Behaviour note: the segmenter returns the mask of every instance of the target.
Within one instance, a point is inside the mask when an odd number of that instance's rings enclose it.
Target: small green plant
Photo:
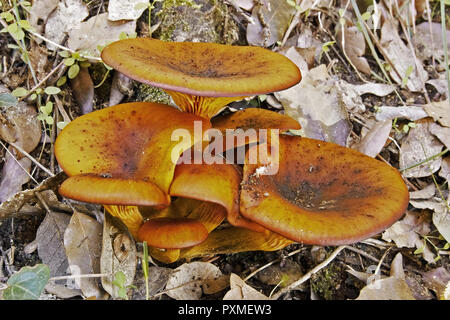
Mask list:
[[[7,285],[2,294],[2,298],[5,300],[38,300],[46,285],[50,277],[50,270],[48,266],[44,264],[38,264],[32,267],[27,266],[22,268],[8,279]]]
[[[125,286],[126,281],[126,277],[124,273],[121,271],[119,271],[115,273],[114,279],[112,283],[117,287],[118,287],[118,296],[123,299],[128,300],[128,296],[127,293],[128,289],[132,288],[136,288],[136,286],[132,285]]]

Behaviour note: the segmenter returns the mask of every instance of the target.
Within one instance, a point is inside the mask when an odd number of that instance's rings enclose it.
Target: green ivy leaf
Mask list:
[[[45,106],[41,106],[40,109],[41,112],[47,115],[51,114],[51,113],[53,110],[53,104],[50,100]]]
[[[67,81],[67,77],[65,76],[64,76],[59,79],[58,80],[56,84],[59,87],[63,86]]]
[[[43,264],[38,264],[33,267],[24,267],[8,279],[7,283],[8,287],[3,291],[3,299],[8,300],[38,300],[50,277],[50,271],[48,266]]]
[[[16,97],[13,95],[9,93],[0,93],[0,107],[9,107],[17,105],[18,101]]]

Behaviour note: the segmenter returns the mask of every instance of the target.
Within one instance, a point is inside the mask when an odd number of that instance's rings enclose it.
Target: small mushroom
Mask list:
[[[169,205],[170,199],[168,192],[173,176],[178,156],[185,150],[190,148],[197,141],[194,132],[194,121],[200,121],[203,131],[210,127],[209,120],[190,114],[186,114],[166,105],[140,102],[122,104],[100,110],[81,116],[67,125],[59,135],[55,143],[55,155],[60,166],[70,177],[60,186],[60,192],[63,196],[83,201],[104,204],[106,209],[113,215],[121,218],[134,237],[143,221],[137,206],[154,206],[157,210]],[[177,129],[183,129],[190,134],[191,139],[181,141],[172,141],[172,132]]]
[[[397,221],[405,212],[409,199],[408,190],[399,172],[389,165],[348,148],[317,140],[292,136],[283,135],[279,137],[278,162],[270,153],[266,159],[258,159],[258,163],[245,163],[244,168],[244,178],[241,186],[240,207],[241,213],[244,217],[294,241],[308,244],[327,245],[336,245],[353,243],[377,234]],[[280,166],[276,174],[268,175],[259,174],[262,168],[274,165]]]
[[[167,42],[155,39],[142,38],[119,40],[110,44],[102,50],[102,60],[107,64],[120,72],[137,81],[161,88],[170,94],[175,102],[183,111],[210,118],[219,113],[227,104],[245,97],[268,93],[286,89],[298,83],[301,79],[301,73],[297,66],[285,56],[260,47],[244,46],[234,46],[210,43],[174,42]]]
[[[193,219],[185,218],[155,218],[147,221],[139,228],[138,237],[139,241],[146,241],[149,246],[166,249],[180,249],[194,246],[205,241],[208,236],[208,231],[201,222]]]

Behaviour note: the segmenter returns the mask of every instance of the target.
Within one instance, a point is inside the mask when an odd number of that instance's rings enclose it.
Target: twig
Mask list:
[[[64,65],[64,61],[62,61],[52,70],[38,83],[31,89],[30,89],[26,95],[19,98],[18,101],[21,101],[27,98],[31,93],[35,91],[39,88],[63,65]]]
[[[325,267],[334,260],[337,255],[344,249],[347,247],[345,246],[339,246],[339,247],[335,249],[329,257],[324,261],[315,267],[298,280],[292,283],[279,291],[271,297],[272,301],[277,299],[282,295],[296,288],[300,285],[306,281],[310,279],[311,276],[319,271]]]
[[[39,184],[33,177],[21,164],[17,159],[5,145],[0,140],[0,143],[2,146],[10,155],[24,171],[30,178],[31,179],[37,184]]]
[[[281,258],[278,258],[266,264],[254,271],[245,278],[242,280],[246,281],[248,280],[259,272],[268,267],[276,262],[281,260]],[[304,250],[305,249],[304,247],[299,249],[298,249],[289,253],[286,257],[289,257],[298,253]]]
[[[16,144],[12,142],[8,142],[8,143],[28,158],[34,163],[41,169],[49,175],[49,176],[54,177],[55,175],[48,169],[41,164],[28,153],[21,148],[21,147]]]
[[[110,276],[112,275],[108,273],[101,273],[99,274],[83,274],[77,275],[59,276],[53,277],[49,279],[49,281],[66,280],[70,279],[87,278],[94,278]]]
[[[301,12],[301,10],[299,9],[297,9],[295,14],[285,33],[281,43],[280,47],[283,47],[288,39],[292,31],[297,25],[298,24]],[[296,4],[298,5],[299,3],[299,1],[297,0]]]

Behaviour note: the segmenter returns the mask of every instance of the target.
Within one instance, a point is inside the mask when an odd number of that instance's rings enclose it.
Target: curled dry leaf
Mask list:
[[[150,266],[148,272],[148,286],[149,296],[151,297],[163,291],[165,287],[170,275],[173,271],[172,269],[163,267],[154,266]],[[132,291],[132,300],[146,300],[146,289],[145,280],[143,272],[140,267],[136,272],[136,276],[133,285],[137,287]],[[154,299],[160,299],[159,295]]]
[[[238,276],[233,273],[230,276],[230,289],[223,298],[223,300],[268,300],[269,298],[247,284]]]
[[[450,181],[450,157],[445,157],[447,158],[444,158],[442,163],[440,173],[439,171],[439,176],[447,180],[447,185]]]
[[[46,179],[40,185],[33,189],[24,190],[16,194],[12,197],[3,202],[0,206],[0,221],[8,218],[13,217],[20,213],[26,206],[29,209],[34,209],[27,206],[28,203],[36,198],[35,193],[51,189],[55,189],[59,186],[61,182],[67,178],[65,173],[61,172],[54,176]],[[36,211],[42,212],[41,208],[40,210],[33,210]]]
[[[93,110],[94,90],[94,85],[91,77],[87,68],[82,67],[76,77],[70,81],[71,87],[76,101],[80,107],[82,114],[87,114]]]
[[[386,143],[390,133],[392,126],[392,121],[388,120],[384,121],[376,122],[374,126],[366,133],[359,143],[353,146],[353,148],[369,156],[374,157],[380,152]]]
[[[268,47],[281,40],[289,25],[290,20],[295,13],[295,8],[287,3],[287,1],[269,0],[262,0],[253,7],[252,16],[254,23],[247,26],[247,41],[250,45]]]
[[[13,107],[4,107],[0,108],[1,112],[2,124],[0,127],[0,137],[7,142],[12,142],[16,144],[26,152],[31,152],[39,144],[41,137],[41,127],[40,122],[37,118],[37,114],[34,108],[24,102],[20,102]],[[0,85],[0,93],[9,93],[9,90],[4,86]]]
[[[398,248],[406,247],[409,248],[416,248],[422,250],[423,257],[427,262],[432,263],[434,262],[434,255],[426,246],[424,241],[420,236],[427,235],[430,231],[429,219],[424,215],[420,215],[408,212],[407,211],[405,217],[401,220],[395,223],[389,228],[382,233],[382,239],[389,242],[393,241]]]
[[[429,158],[438,154],[442,151],[443,145],[432,133],[431,135],[429,128],[432,123],[432,121],[423,120],[416,122],[416,127],[410,129],[409,134],[401,144],[399,165],[401,169],[403,169],[402,173],[406,178],[415,177],[426,177],[439,170],[442,161],[442,157],[437,157],[433,159],[429,159]],[[420,165],[417,165],[422,162],[425,162]]]
[[[127,228],[120,219],[112,216],[106,211],[104,216],[103,233],[103,241],[100,264],[100,269],[101,273],[108,274],[109,276],[102,277],[102,286],[113,298],[117,298],[119,288],[113,284],[115,274],[120,271],[124,274],[125,277],[124,288],[132,284],[135,277],[137,262],[137,258],[136,245],[134,240]]]
[[[133,20],[138,19],[147,8],[149,4],[149,0],[110,0],[108,6],[108,18],[110,21],[127,20]]]
[[[434,135],[444,144],[447,149],[450,149],[450,127],[443,127],[436,123],[431,123],[429,126],[429,131]]]
[[[356,300],[415,300],[411,290],[406,282],[402,264],[402,257],[401,253],[398,253],[393,260],[391,267],[391,273],[389,277],[375,280],[363,288],[360,292],[360,294]]]
[[[429,199],[435,195],[436,189],[435,185],[432,183],[423,188],[419,190],[415,191],[409,193],[410,197],[411,200],[416,199]]]
[[[427,73],[424,69],[421,62],[412,54],[412,49],[407,46],[400,37],[397,28],[397,24],[391,19],[385,19],[381,29],[381,34],[380,45],[387,57],[393,64],[390,74],[393,80],[400,84],[402,84],[404,78],[409,78],[406,85],[408,89],[414,92],[421,91],[424,89],[425,83],[428,77]]]
[[[95,274],[100,272],[100,265],[102,229],[100,224],[92,218],[84,214],[75,211],[72,216],[69,224],[64,234],[64,244],[69,264],[69,268],[72,275],[89,274]],[[99,288],[98,278],[78,278],[74,281],[79,286],[85,297],[95,297],[98,299],[103,297],[103,290]]]
[[[128,21],[118,21],[114,22],[108,20],[108,13],[103,13],[92,17],[86,21],[81,23],[78,28],[70,30],[67,44],[70,49],[77,51],[83,51],[94,57],[99,57],[100,53],[98,47],[105,45],[111,42],[119,40],[121,33],[124,33],[130,35],[134,33],[136,28],[136,20]]]
[[[1,174],[0,191],[0,202],[3,202],[22,190],[22,186],[30,180],[29,174],[31,167],[31,160],[27,158],[17,159],[10,154],[6,153],[4,162]]]
[[[430,288],[430,289],[434,291],[439,299],[446,300],[450,300],[450,272],[443,267],[438,267],[440,268],[433,269],[423,274],[423,278],[424,280]]]
[[[432,103],[425,106],[424,107],[424,108],[428,115],[432,117],[434,120],[438,122],[442,125],[446,127],[450,127],[450,105],[449,100],[445,100],[445,101],[436,102],[432,102]]]
[[[109,99],[109,107],[114,105],[119,104],[125,95],[131,95],[133,91],[133,81],[127,77],[123,74],[115,70],[112,81],[110,94]]]
[[[275,93],[276,98],[281,102],[287,115],[297,120],[302,126],[302,131],[306,137],[332,142],[345,146],[350,132],[350,127],[347,112],[342,106],[340,98],[340,92],[336,85],[336,79],[328,74],[327,70],[325,65],[320,65],[303,75],[302,81],[298,84],[288,89]]]
[[[166,294],[172,298],[178,300],[198,300],[207,289],[206,285],[210,286],[212,281],[216,280],[223,282],[222,274],[218,267],[210,263],[204,262],[192,262],[190,263],[186,263],[175,269],[168,279],[166,286]]]
[[[391,120],[397,118],[407,119],[413,121],[419,120],[428,117],[427,113],[425,111],[422,106],[400,106],[396,107],[390,106],[381,106],[380,108],[379,106],[375,115],[376,120],[380,121],[387,120]]]
[[[366,44],[363,33],[355,26],[344,26],[343,28],[339,28],[337,32],[337,38],[338,44],[356,69],[364,73],[369,75],[371,74],[371,70],[370,66],[367,61],[363,56],[366,50]]]

